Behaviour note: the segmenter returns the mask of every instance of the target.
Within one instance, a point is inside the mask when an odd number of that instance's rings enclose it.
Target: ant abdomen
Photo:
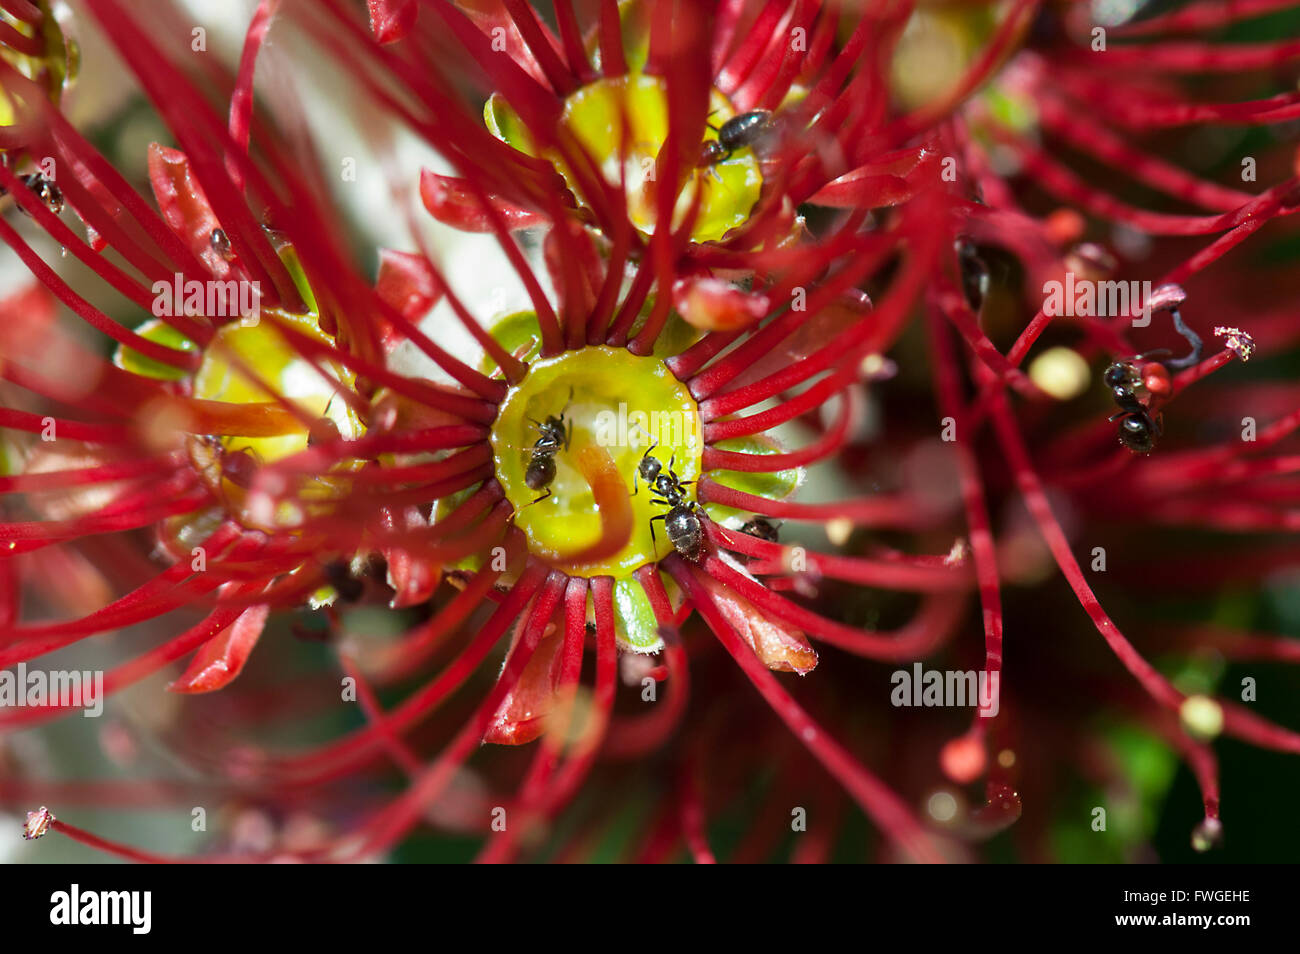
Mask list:
[[[532,490],[541,490],[549,486],[556,476],[556,464],[553,456],[546,453],[534,453],[525,473],[525,485]]]
[[[680,505],[671,509],[665,518],[665,528],[670,541],[678,553],[693,561],[698,561],[703,547],[703,527],[693,505]]]
[[[1135,414],[1122,420],[1119,432],[1120,441],[1129,449],[1139,453],[1149,453],[1154,447],[1154,440],[1153,423],[1145,414],[1140,416]]]

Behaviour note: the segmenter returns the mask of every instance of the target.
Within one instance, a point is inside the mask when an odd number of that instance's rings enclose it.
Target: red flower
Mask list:
[[[177,141],[148,153],[156,212],[15,66],[0,64],[20,127],[0,182],[46,233],[122,297],[156,316],[130,331],[76,290],[10,220],[0,234],[52,297],[119,346],[111,364],[26,303],[0,339],[8,428],[30,434],[0,486],[35,513],[0,525],[0,662],[28,663],[89,636],[166,618],[173,633],[105,674],[108,695],[193,654],[171,691],[217,695],[233,735],[216,737],[187,706],[168,728],[179,753],[205,766],[231,801],[325,817],[331,829],[304,840],[228,838],[217,857],[362,858],[389,850],[423,819],[492,834],[482,857],[502,861],[529,847],[586,783],[619,806],[628,792],[603,759],[663,760],[677,798],[649,817],[642,858],[665,857],[677,843],[707,861],[709,794],[744,785],[771,758],[774,808],[806,795],[834,820],[845,791],[902,858],[951,860],[1020,816],[1016,753],[1077,726],[1037,698],[1003,673],[1004,584],[1035,582],[1054,562],[1107,646],[1141,687],[1094,693],[1170,739],[1192,766],[1205,794],[1204,841],[1218,834],[1218,784],[1208,739],[1220,733],[1294,752],[1300,737],[1240,707],[1176,685],[1102,607],[1076,553],[1109,526],[1116,563],[1176,522],[1208,531],[1268,532],[1288,527],[1285,442],[1300,419],[1284,394],[1248,442],[1212,429],[1250,403],[1248,387],[1206,381],[1256,338],[1264,355],[1278,347],[1283,312],[1241,310],[1251,278],[1201,278],[1235,246],[1296,207],[1291,166],[1261,151],[1257,170],[1278,183],[1258,194],[1198,177],[1109,127],[1282,122],[1297,108],[1293,94],[1224,106],[1187,103],[1178,72],[1262,67],[1288,57],[1285,45],[1248,49],[1155,41],[1082,52],[1078,24],[1018,1],[995,23],[984,12],[770,2],[604,4],[591,25],[557,3],[555,33],[525,3],[400,3],[340,4],[260,6],[220,103],[158,44],[178,23],[142,23],[115,0],[86,1]],[[380,251],[373,284],[355,262],[328,186],[252,98],[254,71],[277,13],[299,22],[378,111],[420,135],[456,174],[423,171],[418,194],[439,222],[494,235],[529,308],[483,316],[433,252]],[[971,646],[965,609],[976,594],[983,610],[979,670],[1002,694],[958,735],[887,713],[924,756],[898,773],[900,796],[858,758],[878,737],[862,729],[846,653],[899,666]],[[1136,350],[1183,338],[1117,328],[1117,314],[1082,314],[1070,332],[1038,292],[1060,276],[1106,282],[1115,268],[1159,285],[1158,329],[1177,295],[1177,330],[1239,324],[1235,348],[1181,362]],[[261,726],[339,704],[333,677],[281,684],[282,645],[258,645],[289,626],[324,633],[366,725],[295,755],[272,751]],[[1114,408],[1075,403],[1093,365],[1115,362],[1120,412],[1159,448],[1149,459],[1115,443]],[[727,694],[737,670],[719,665],[708,631],[801,746],[763,734],[734,759],[714,754],[745,728],[771,719]],[[1150,211],[1114,197],[1068,162],[1121,166],[1143,185],[1211,215]],[[969,48],[944,87],[898,80],[936,29]],[[1097,248],[1106,223],[1166,236],[1219,236],[1203,247]],[[929,801],[927,827],[910,804],[941,772],[958,785],[985,781],[975,805]],[[69,618],[20,602],[18,582],[59,596],[117,593]],[[1193,634],[1174,643],[1291,659],[1286,643]],[[19,171],[47,155],[87,241],[60,220],[46,176]],[[1197,550],[1208,585],[1278,565],[1261,555],[1236,568]],[[647,716],[619,711],[619,674],[628,689],[667,694]],[[384,776],[387,758],[407,782],[392,801],[376,802],[360,781]],[[1182,561],[1162,551],[1129,575],[1152,587]],[[855,488],[822,504],[793,498],[804,481]],[[153,858],[52,819],[50,827],[129,857]],[[0,712],[0,725],[25,725],[72,705]],[[1207,9],[1163,26],[1214,26],[1235,16]],[[533,746],[527,768],[480,743]],[[834,824],[801,849],[810,859],[830,856]],[[170,566],[144,571],[143,532]],[[67,811],[36,782],[16,790]],[[1041,679],[1069,679],[1030,650]],[[1041,338],[1061,346],[1020,369]],[[798,524],[826,525],[825,553]],[[484,663],[499,648],[506,658],[493,682]],[[813,640],[836,650],[819,667]]]

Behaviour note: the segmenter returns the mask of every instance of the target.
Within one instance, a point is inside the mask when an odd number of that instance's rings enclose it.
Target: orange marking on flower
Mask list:
[[[634,523],[628,487],[609,453],[604,447],[594,444],[585,444],[576,451],[575,460],[580,471],[592,490],[596,506],[601,518],[601,536],[595,543],[578,551],[557,556],[558,561],[579,564],[596,562],[617,554],[630,541]]]
[[[188,433],[222,436],[271,437],[297,433],[306,433],[306,426],[282,405],[270,402],[234,403],[210,400],[168,396],[143,407],[139,416],[143,425],[162,415]]]

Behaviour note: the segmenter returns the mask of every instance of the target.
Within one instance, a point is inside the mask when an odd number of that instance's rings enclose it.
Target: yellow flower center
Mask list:
[[[622,575],[674,551],[661,519],[654,522],[653,539],[650,518],[667,514],[669,506],[652,503],[653,491],[637,473],[647,451],[684,482],[699,479],[703,447],[697,403],[659,358],[638,356],[617,347],[590,347],[533,362],[524,381],[508,393],[491,434],[497,476],[515,509],[515,522],[528,536],[530,549],[570,575]],[[618,551],[593,562],[575,562],[573,556],[599,544],[611,514],[603,514],[595,492],[579,463],[585,447],[607,455],[625,485],[632,513],[631,538]],[[543,439],[543,428],[560,421],[567,440],[549,446]],[[538,486],[538,472],[550,473],[545,461],[533,468],[539,454],[554,464],[554,476]],[[694,500],[692,486],[686,486],[684,500]]]

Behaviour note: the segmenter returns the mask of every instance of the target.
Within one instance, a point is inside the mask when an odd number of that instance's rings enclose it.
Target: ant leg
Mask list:
[[[568,399],[559,414],[560,421],[565,423],[564,438],[564,448],[567,452],[570,449],[573,420],[566,420],[566,414],[572,403],[574,395],[574,388],[571,384]]]
[[[1200,361],[1202,352],[1202,339],[1183,322],[1179,309],[1173,307],[1171,314],[1175,328],[1186,340],[1192,349],[1182,358],[1170,360],[1164,362],[1165,367],[1171,370],[1180,370],[1194,366]]]
[[[526,504],[512,512],[510,519],[512,523],[521,511],[547,498],[553,494],[551,488],[547,488],[547,492],[536,498],[531,503]]]
[[[509,517],[509,522],[513,524],[522,511],[547,498],[552,493],[548,487],[548,491],[531,502],[513,510]]]
[[[652,545],[656,558],[658,557],[657,546],[657,542],[653,524],[657,520],[666,520],[666,515],[658,515],[650,518],[648,522],[652,540]]]

